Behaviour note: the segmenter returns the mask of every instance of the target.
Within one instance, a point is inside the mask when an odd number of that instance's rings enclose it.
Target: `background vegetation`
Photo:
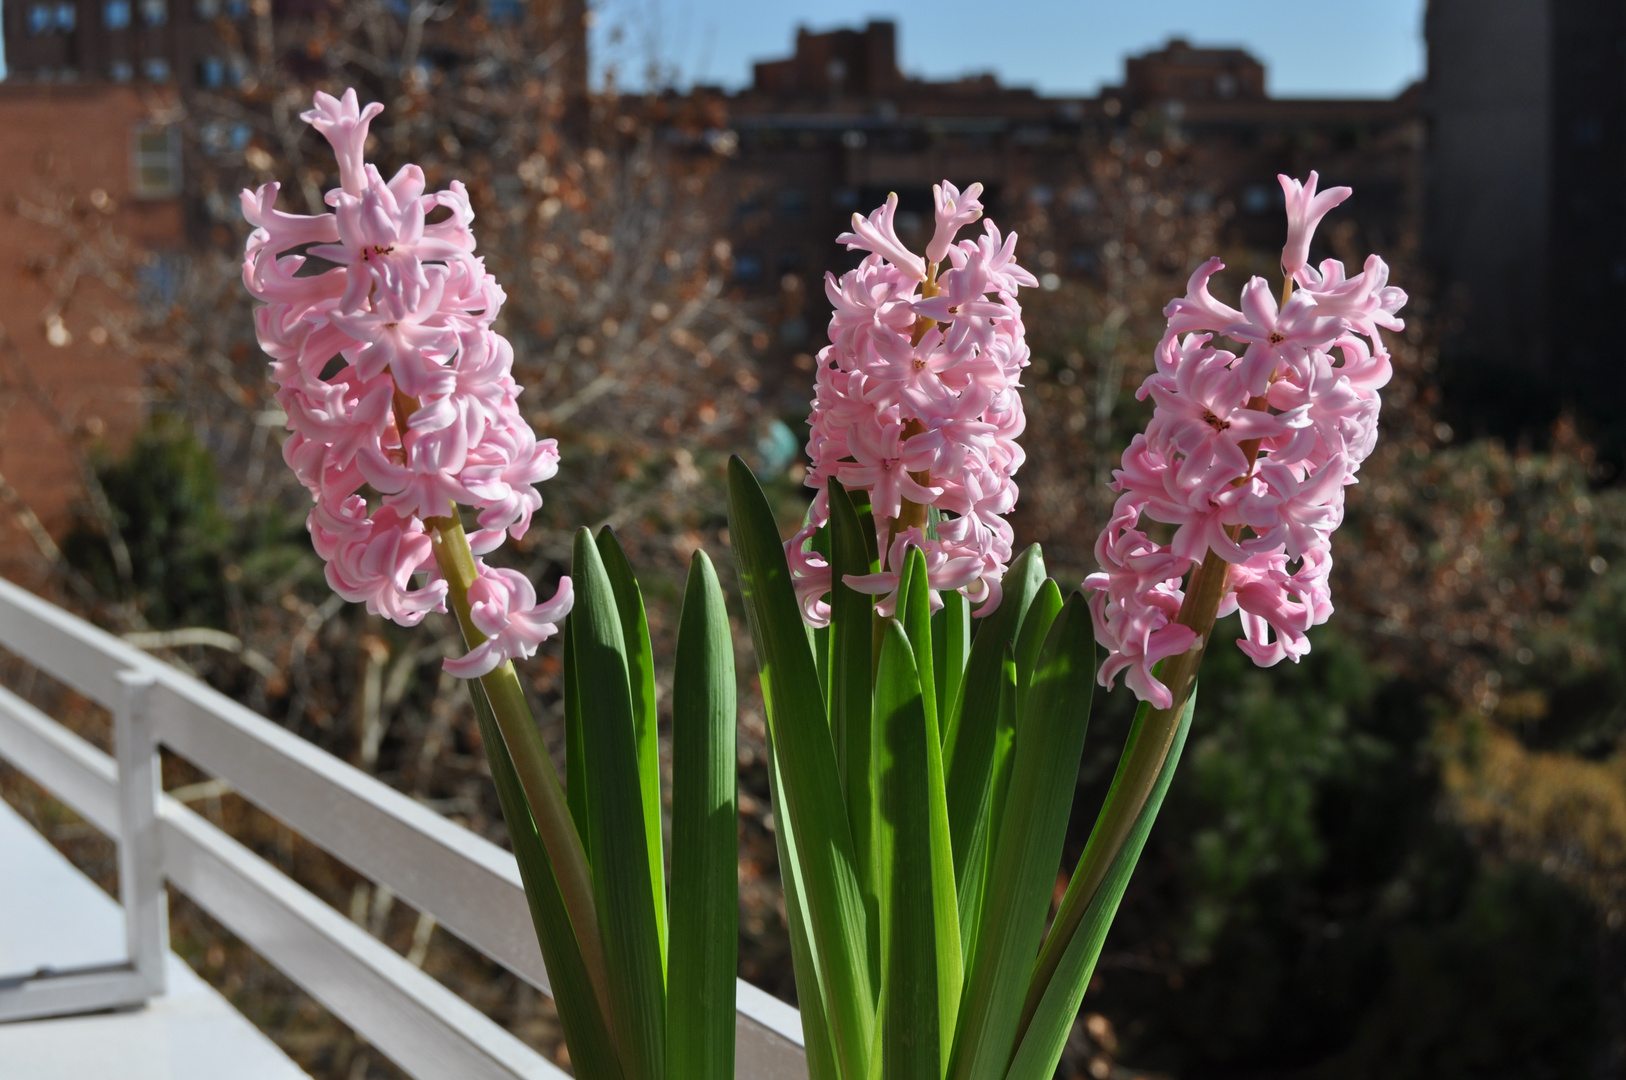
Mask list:
[[[1385,407],[1385,432],[1335,542],[1337,614],[1302,665],[1259,671],[1228,647],[1210,654],[1189,752],[1131,887],[1063,1064],[1065,1076],[1498,1078],[1617,1076],[1626,1068],[1626,489],[1606,485],[1584,438],[1561,413],[1503,382],[1462,383],[1432,345],[1428,284],[1405,247],[1385,252],[1413,297]],[[191,670],[289,728],[497,841],[503,834],[466,697],[438,668],[453,640],[450,624],[403,631],[331,596],[303,529],[304,500],[279,460],[280,426],[233,263],[244,230],[230,209],[236,188],[280,176],[295,200],[333,183],[315,140],[290,119],[315,87],[342,75],[390,106],[377,128],[379,163],[423,162],[433,182],[469,180],[482,248],[511,297],[500,328],[515,341],[527,415],[563,448],[562,471],[516,564],[536,578],[558,577],[574,525],[613,523],[644,582],[666,696],[683,562],[702,545],[728,570],[721,463],[742,449],[763,474],[789,528],[806,506],[799,461],[782,448],[802,420],[810,363],[772,341],[767,312],[729,293],[729,252],[705,193],[711,157],[660,134],[705,126],[670,98],[595,98],[576,133],[547,71],[513,60],[536,54],[525,35],[470,25],[469,52],[496,59],[447,71],[398,62],[410,45],[357,3],[289,70],[270,41],[236,91],[188,102],[189,146],[217,219],[169,293],[113,329],[151,371],[152,423],[122,455],[83,443],[100,488],[50,561],[60,600]],[[1081,579],[1112,496],[1103,483],[1145,410],[1132,394],[1149,369],[1163,304],[1218,242],[1228,208],[1186,198],[1203,180],[1160,132],[1131,130],[1090,162],[1101,233],[1099,273],[1026,298],[1033,362],[1018,538],[1040,541],[1058,578]],[[529,1040],[563,1059],[550,1003],[177,759],[166,764],[167,786]],[[184,900],[175,901],[175,946],[317,1077],[396,1076],[391,1067]],[[761,705],[749,683],[741,693],[741,976],[792,999],[763,760]],[[1124,690],[1099,696],[1078,788],[1069,861],[1103,797],[1132,709]],[[0,766],[0,790],[106,885],[112,849],[15,772]],[[73,222],[93,208],[50,192],[79,268],[100,266],[135,298],[142,275]],[[105,745],[106,719],[8,659],[0,675]],[[557,650],[547,650],[524,671],[550,743],[561,744]],[[1272,266],[1273,252],[1231,251],[1220,291]],[[1358,256],[1361,236],[1333,230],[1333,253]],[[1042,210],[1003,223],[1042,239]],[[175,631],[215,629],[208,645]]]

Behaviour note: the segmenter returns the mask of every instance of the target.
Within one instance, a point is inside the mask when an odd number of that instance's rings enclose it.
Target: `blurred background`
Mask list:
[[[1396,0],[1360,5],[1252,3],[762,4],[641,0],[3,0],[0,167],[0,572],[189,670],[313,742],[501,843],[503,831],[466,694],[438,665],[456,643],[447,619],[404,631],[332,596],[304,529],[307,499],[279,458],[284,432],[240,280],[240,189],[278,179],[285,210],[315,211],[337,178],[328,147],[296,118],[318,88],[385,102],[369,151],[386,173],[415,160],[434,186],[468,183],[483,255],[509,295],[498,329],[514,341],[524,412],[564,455],[532,534],[508,556],[551,592],[578,524],[615,526],[645,586],[665,694],[685,560],[703,546],[730,575],[721,470],[730,452],[746,455],[793,528],[804,511],[805,414],[828,311],[822,276],[855,264],[832,237],[896,190],[905,238],[924,243],[933,181],[975,182],[1042,285],[1023,296],[1032,350],[1018,542],[1038,542],[1065,589],[1089,573],[1118,453],[1147,417],[1133,392],[1149,371],[1163,306],[1210,253],[1225,257],[1218,296],[1276,268],[1284,227],[1278,171],[1356,189],[1321,229],[1315,258],[1383,255],[1410,296],[1375,452],[1334,543],[1336,615],[1303,663],[1259,672],[1228,647],[1210,656],[1190,747],[1093,981],[1059,1075],[1096,1078],[1552,1078],[1626,1076],[1626,378],[1612,322],[1626,303],[1626,7],[1597,0]],[[514,1030],[567,1064],[549,1002],[177,758],[165,786]],[[172,898],[175,947],[317,1078],[397,1077],[392,1066],[179,895]],[[754,676],[741,677],[741,976],[793,1002]],[[3,763],[0,793],[105,886],[115,880],[112,844]],[[1109,781],[1134,703],[1123,689],[1098,695],[1069,838],[1070,868]],[[2,655],[0,678],[107,747],[106,717]],[[562,750],[558,649],[523,670],[549,742]],[[749,637],[736,623],[742,672],[751,671]]]

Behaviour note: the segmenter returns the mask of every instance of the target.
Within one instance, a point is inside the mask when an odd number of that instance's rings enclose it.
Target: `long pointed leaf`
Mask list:
[[[812,944],[812,929],[804,901],[805,889],[801,879],[798,847],[790,817],[784,811],[781,794],[782,784],[779,764],[770,732],[768,736],[768,763],[771,810],[774,815],[776,848],[786,904],[786,913],[809,1080],[840,1080],[840,1072],[821,988],[823,981],[818,970],[818,958]]]
[[[871,709],[874,662],[872,651],[873,597],[847,587],[845,576],[869,574],[877,568],[870,555],[873,533],[866,544],[865,527],[846,490],[831,477],[827,494],[830,516],[831,565],[832,569],[829,696],[830,725],[844,794],[859,882],[867,911],[867,943],[872,984],[878,985],[880,976],[879,917],[874,839],[874,796],[871,766]]]
[[[938,697],[940,705],[940,734],[946,742],[949,715],[959,697],[971,646],[970,604],[959,590],[946,590],[942,593],[943,607],[934,618],[934,673],[941,687]]]
[[[1039,655],[1051,627],[1063,606],[1063,598],[1054,579],[1046,579],[1041,585],[1024,617],[1016,638],[1014,655],[1018,672],[1017,717],[1024,715],[1025,704]]]
[[[997,825],[1003,819],[1012,766],[1012,752],[1017,734],[1016,728],[1025,714],[1026,702],[1040,651],[1063,604],[1059,588],[1052,579],[1046,579],[1041,585],[1025,615],[1015,641],[1013,655],[1017,678],[1014,708],[1009,712],[1002,711],[996,735],[990,772],[985,859],[985,866],[995,862],[998,838]]]
[[[918,548],[909,548],[904,573],[900,575],[898,615],[910,643],[919,677],[923,707],[933,731],[939,730],[939,710],[934,676],[930,592],[924,555]]]
[[[562,627],[563,653],[567,804],[589,865],[592,859],[589,819],[592,802],[589,775],[586,765],[586,747],[583,741],[580,696],[574,659],[573,635],[574,621],[567,617]]]
[[[602,1013],[549,858],[526,801],[523,789],[486,695],[478,680],[469,680],[468,685],[503,817],[506,823],[570,1055],[580,1075],[618,1079],[622,1074],[607,1018]]]
[[[713,565],[702,550],[692,556],[679,625],[673,678],[672,759],[673,764],[671,918],[668,996],[668,1077],[672,1080],[726,1080],[734,1075],[735,984],[738,942],[738,857],[736,725],[736,681],[731,634],[724,599]]]
[[[1190,728],[1197,691],[1193,688],[1153,785],[1122,845],[1109,853],[1100,818],[1075,874],[1042,955],[1055,951],[1059,958],[1049,971],[1042,965],[1036,970],[1029,997],[1038,1001],[1007,1076],[1009,1080],[1048,1080],[1052,1078],[1120,902],[1173,777]],[[1148,707],[1142,705],[1107,801],[1119,792],[1137,743],[1146,730],[1143,721]],[[1111,858],[1097,888],[1087,889],[1094,862]]]
[[[986,884],[989,849],[992,843],[992,797],[984,801],[984,811],[974,824],[972,837],[966,851],[965,865],[958,882],[959,921],[962,956],[968,958],[974,955],[976,929],[979,925]],[[1004,648],[998,704],[998,730],[1015,732],[1015,704],[1018,679],[1013,647],[1009,643]],[[998,787],[1000,772],[996,770],[991,776],[990,789]],[[1004,760],[1008,769],[1008,753]]]
[[[781,803],[797,839],[800,878],[833,1042],[843,1080],[866,1080],[875,1020],[875,992],[869,972],[867,919],[845,805],[837,774],[835,753],[805,624],[801,620],[782,543],[771,509],[749,468],[736,456],[729,464],[729,525],[748,617],[751,626],[769,724],[781,773]]]
[[[1003,1075],[1013,1052],[1022,1006],[1049,907],[1075,788],[1094,683],[1094,645],[1091,618],[1081,595],[1074,592],[1053,624],[1033,676],[1025,715],[1018,719],[1007,801],[993,847],[983,905],[949,1076],[961,1080]]]
[[[633,708],[638,773],[655,913],[662,959],[665,964],[667,932],[665,870],[663,849],[656,693],[649,629],[641,591],[624,552],[612,529],[606,525],[600,530],[595,541],[611,584],[621,622]]]
[[[1003,598],[999,608],[979,622],[960,692],[950,711],[944,749],[947,797],[957,881],[963,876],[977,818],[985,813],[998,715],[1000,669],[1006,644],[1014,642],[1027,609],[1045,576],[1041,550],[1035,543],[1021,553],[1012,563],[1003,582]]]
[[[907,636],[897,620],[887,620],[875,691],[875,761],[879,800],[877,858],[882,869],[881,900],[883,975],[882,1072],[886,1080],[939,1080],[942,1049],[939,979],[948,974],[938,970],[935,925],[924,913],[934,911],[929,770],[925,744],[936,736],[924,707],[922,685]]]
[[[656,923],[637,755],[635,723],[621,622],[611,582],[590,532],[584,528],[575,535],[572,575],[575,586],[573,643],[587,756],[595,800],[591,814],[594,893],[605,950],[614,1027],[627,1080],[663,1080],[666,1065],[664,964]]]

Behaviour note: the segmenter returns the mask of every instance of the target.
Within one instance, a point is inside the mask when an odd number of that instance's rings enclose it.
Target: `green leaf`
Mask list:
[[[662,847],[662,823],[656,694],[649,630],[641,592],[628,560],[612,529],[605,525],[596,536],[596,545],[609,578],[621,623],[633,710],[638,772],[653,895],[656,925],[659,936],[661,958],[665,964],[667,935],[664,857]]]
[[[939,714],[933,666],[933,651],[929,584],[924,554],[917,548],[910,548],[906,557],[904,570],[900,577],[898,594],[899,600],[898,614],[910,643],[919,677],[923,706],[933,732],[939,731]]]
[[[874,839],[874,792],[871,765],[871,711],[874,658],[872,649],[873,597],[845,586],[845,576],[869,574],[878,569],[869,549],[874,543],[872,531],[866,545],[865,525],[840,482],[831,477],[827,493],[832,559],[829,696],[830,724],[851,833],[859,883],[865,902],[871,984],[878,985],[880,974],[879,916]]]
[[[1041,585],[1024,618],[1015,642],[1015,660],[1018,672],[1017,717],[1024,715],[1025,704],[1040,651],[1054,621],[1063,607],[1063,599],[1055,580],[1047,578]]]
[[[567,616],[561,630],[563,653],[567,804],[589,865],[592,860],[589,818],[592,801],[589,788],[589,775],[586,765],[586,748],[583,742],[579,689],[574,659],[573,634],[574,620]]]
[[[817,956],[812,947],[812,931],[805,905],[798,850],[790,817],[784,812],[781,796],[782,781],[771,733],[768,737],[768,763],[771,809],[775,823],[774,833],[786,906],[786,914],[809,1080],[840,1080],[839,1072],[821,987]]]
[[[627,1080],[662,1080],[666,1062],[664,961],[657,926],[638,763],[634,708],[628,678],[626,648],[612,583],[590,532],[583,527],[575,536],[572,574],[576,591],[573,612],[573,648],[581,700],[582,730],[594,799],[590,820],[594,894],[604,946],[613,1021]]]
[[[972,644],[963,684],[949,715],[944,747],[947,799],[957,881],[962,881],[979,818],[986,814],[998,718],[1001,667],[1006,645],[1014,642],[1025,614],[1045,575],[1040,547],[1033,544],[1013,561],[1003,581],[1003,598],[998,609],[981,620]]]
[[[938,981],[951,975],[939,970],[935,920],[923,917],[927,911],[935,912],[927,744],[936,742],[936,732],[924,707],[922,685],[907,636],[897,620],[887,620],[875,690],[875,765],[878,792],[877,859],[881,869],[881,905],[883,974],[882,1053],[881,1075],[888,1080],[940,1080],[942,1009]],[[958,943],[957,924],[950,935]]]
[[[1196,695],[1194,687],[1169,741],[1154,782],[1121,845],[1112,845],[1105,810],[1097,823],[1062,904],[1028,991],[1033,1007],[1006,1080],[1048,1080],[1053,1076],[1120,902],[1174,774],[1190,728]],[[1125,801],[1134,785],[1135,759],[1157,753],[1166,725],[1144,723],[1150,707],[1142,703],[1106,803]],[[1093,868],[1107,863],[1097,878]]]
[[[869,972],[867,919],[832,739],[807,632],[800,616],[781,539],[765,496],[745,463],[735,456],[729,463],[729,528],[757,658],[768,722],[781,779],[781,806],[796,838],[803,898],[833,1045],[843,1080],[866,1080],[875,1020],[875,991]]]
[[[1017,733],[1016,728],[1025,713],[1026,700],[1040,651],[1063,604],[1059,589],[1053,579],[1045,579],[1022,621],[1012,654],[1017,678],[1014,705],[1010,711],[1001,710],[990,772],[988,811],[983,820],[987,829],[984,854],[985,866],[993,864],[997,842],[996,823],[1002,821],[1012,767],[1012,751]]]
[[[571,1059],[581,1076],[617,1078],[623,1076],[607,1020],[603,1015],[544,843],[528,808],[522,786],[487,697],[478,679],[467,682],[499,801],[519,869]]]
[[[1093,626],[1083,597],[1075,591],[1053,623],[1032,678],[1025,714],[1018,720],[1006,806],[994,836],[984,898],[949,1076],[959,1080],[1003,1075],[1013,1051],[1024,998],[1049,909],[1077,779],[1094,682]]]
[[[934,654],[934,674],[940,686],[938,696],[942,735],[946,738],[948,725],[946,717],[959,695],[971,646],[970,604],[959,590],[945,590],[942,594],[943,607],[934,618],[933,634]]]
[[[996,754],[1002,753],[1001,764],[991,772],[990,797],[984,803],[984,811],[975,823],[972,837],[965,858],[965,866],[958,882],[958,897],[962,956],[968,957],[974,955],[976,930],[979,925],[986,884],[989,849],[991,844],[993,791],[1003,789],[1001,778],[1008,775],[1009,761],[1008,744],[1002,752],[996,742]],[[1010,732],[1014,740],[1015,727],[1015,704],[1018,679],[1013,647],[1008,644],[1004,647],[998,704],[998,732]]]
[[[735,997],[738,939],[738,857],[736,725],[736,681],[731,634],[723,596],[714,568],[702,550],[692,556],[679,625],[672,687],[672,825],[671,928],[667,1006],[668,1076],[672,1080],[727,1080],[734,1075]]]

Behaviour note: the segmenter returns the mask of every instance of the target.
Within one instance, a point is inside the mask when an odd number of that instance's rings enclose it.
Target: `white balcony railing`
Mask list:
[[[120,844],[121,897],[125,903],[131,962],[118,972],[94,971],[35,981],[0,978],[0,1017],[101,1008],[161,993],[165,924],[164,885],[181,890],[414,1078],[561,1078],[560,1070],[461,998],[203,818],[158,791],[152,764],[158,745],[168,747],[545,993],[552,993],[512,855],[162,662],[0,578],[0,645],[114,713],[118,763],[0,686],[0,755]],[[737,987],[736,1078],[790,1080],[807,1075],[797,1010],[743,981]]]

